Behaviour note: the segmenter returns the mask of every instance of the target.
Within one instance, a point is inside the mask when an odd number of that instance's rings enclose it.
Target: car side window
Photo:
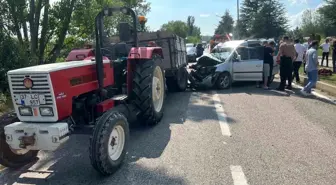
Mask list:
[[[262,46],[259,46],[255,47],[249,47],[249,59],[252,60],[263,60],[264,54],[264,47]]]
[[[248,60],[249,59],[248,48],[244,47],[238,47],[236,50],[237,53],[241,56],[241,60]]]

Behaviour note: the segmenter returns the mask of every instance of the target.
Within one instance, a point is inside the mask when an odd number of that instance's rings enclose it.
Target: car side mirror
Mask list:
[[[126,42],[130,40],[132,35],[132,31],[130,26],[129,23],[124,22],[120,22],[122,23],[119,23],[119,37],[120,41],[122,41]]]

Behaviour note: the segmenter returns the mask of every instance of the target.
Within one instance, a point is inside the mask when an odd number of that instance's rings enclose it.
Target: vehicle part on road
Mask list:
[[[90,157],[92,165],[96,170],[104,175],[109,175],[116,171],[124,160],[128,142],[129,123],[139,120],[150,125],[156,125],[162,118],[165,93],[165,77],[174,76],[187,65],[184,40],[167,32],[147,33],[137,33],[138,22],[134,11],[127,7],[113,7],[104,9],[95,17],[95,25],[96,39],[95,48],[77,49],[70,52],[65,62],[41,65],[13,70],[7,72],[14,108],[18,118],[1,127],[1,149],[0,164],[8,167],[21,166],[35,158],[38,150],[54,151],[67,141],[70,135],[82,130],[94,129],[90,144]],[[112,43],[113,38],[105,38],[103,17],[113,16],[115,11],[132,17],[132,27],[127,23],[118,23],[119,35],[117,44]],[[23,149],[27,150],[25,154],[14,153]],[[148,41],[154,41],[158,44],[148,46]],[[137,36],[146,37],[147,41],[142,40]],[[164,50],[159,45],[164,45],[166,49]],[[144,16],[138,19],[144,20]]]
[[[39,151],[33,150],[22,149],[16,150],[18,149],[12,149],[6,142],[6,140],[10,140],[13,138],[6,138],[4,127],[15,122],[19,121],[18,117],[17,117],[15,112],[9,112],[7,113],[6,113],[0,117],[0,164],[4,166],[12,168],[16,168],[21,167],[37,159],[37,155]]]
[[[167,86],[169,91],[172,92],[181,92],[186,90],[188,83],[188,71],[184,68],[180,68],[178,71],[176,76],[172,77],[167,77]]]
[[[221,90],[223,89],[227,89],[230,88],[231,84],[231,77],[229,73],[227,72],[222,72],[224,73],[220,73],[217,79],[216,83],[216,87]]]
[[[124,114],[117,109],[115,110],[112,109],[104,114],[97,122],[92,135],[90,139],[90,150],[89,148],[91,164],[94,168],[103,175],[109,175],[113,174],[117,170],[118,170],[124,160],[129,137],[129,126],[126,118]]]

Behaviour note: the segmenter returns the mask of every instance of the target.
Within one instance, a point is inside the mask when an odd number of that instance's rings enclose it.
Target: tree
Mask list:
[[[271,38],[278,37],[286,32],[287,28],[287,20],[285,14],[285,10],[284,5],[277,0],[245,0],[242,5],[240,10],[241,12],[240,16],[240,20],[237,24],[237,28],[239,29],[240,36],[243,37]]]
[[[194,27],[195,27],[194,24],[195,20],[194,16],[188,16],[187,20],[188,32],[188,36],[192,36],[193,35]]]
[[[233,29],[233,27],[234,21],[232,16],[230,15],[229,10],[226,10],[224,15],[221,17],[221,21],[220,21],[218,26],[215,31],[215,34],[222,34],[220,35],[232,33]]]
[[[303,34],[302,29],[301,29],[298,27],[297,27],[293,30],[288,31],[286,35],[287,35],[291,38],[295,39],[299,39],[302,43],[303,41]]]
[[[322,7],[318,9],[318,12],[323,15],[325,19],[329,22],[330,22],[331,25],[336,26],[336,16],[335,12],[336,6],[336,0],[323,0],[325,1],[325,5]]]
[[[170,21],[167,23],[162,25],[161,28],[162,31],[168,31],[177,35],[183,38],[186,38],[188,35],[188,27],[187,23],[186,23],[182,21]]]
[[[51,61],[55,61],[58,54],[63,44],[69,25],[74,7],[77,0],[62,0],[55,3],[53,7],[50,6],[49,0],[3,0],[1,5],[8,8],[9,11],[4,12],[6,17],[8,18],[6,26],[11,33],[16,36],[20,45],[29,48],[31,64],[40,64],[44,59],[47,46],[47,43],[52,40],[54,41],[54,45],[48,55]]]
[[[302,18],[301,28],[303,32],[303,34],[308,35],[316,33],[318,33],[322,30],[319,27],[318,21],[316,13],[312,10],[309,9],[304,11]]]

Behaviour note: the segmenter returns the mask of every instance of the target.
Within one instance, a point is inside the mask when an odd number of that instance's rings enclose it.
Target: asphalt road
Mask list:
[[[131,141],[125,163],[117,173],[110,177],[102,177],[91,167],[88,155],[88,136],[82,135],[73,136],[63,148],[53,153],[40,152],[40,161],[16,171],[5,170],[0,173],[0,184],[14,184],[93,185],[143,185],[171,184],[194,185],[322,185],[336,185],[336,106],[318,98],[305,98],[297,94],[298,90],[284,92],[268,91],[257,89],[251,84],[239,84],[229,90],[218,91],[190,92],[171,94],[166,98],[165,113],[163,120],[154,128],[135,127],[131,129]]]

